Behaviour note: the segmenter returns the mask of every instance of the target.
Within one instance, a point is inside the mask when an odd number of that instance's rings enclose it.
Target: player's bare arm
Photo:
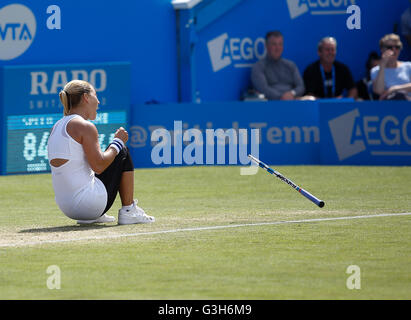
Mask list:
[[[94,124],[90,122],[80,118],[76,118],[71,121],[67,126],[67,131],[70,136],[76,141],[82,145],[87,160],[92,170],[98,174],[104,171],[113,161],[117,153],[116,149],[110,147],[105,151],[103,152],[100,147],[98,141],[98,133],[97,129]]]

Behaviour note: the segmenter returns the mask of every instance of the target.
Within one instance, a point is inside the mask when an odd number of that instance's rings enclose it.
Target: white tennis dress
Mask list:
[[[102,215],[107,203],[107,191],[102,181],[95,177],[95,173],[91,168],[85,156],[82,145],[77,142],[68,134],[66,129],[68,122],[80,115],[65,116],[56,123],[48,139],[48,159],[50,160],[58,158],[70,160],[59,167],[53,167],[51,164],[52,180],[56,202],[62,212],[70,218],[78,220],[91,220],[96,219]]]

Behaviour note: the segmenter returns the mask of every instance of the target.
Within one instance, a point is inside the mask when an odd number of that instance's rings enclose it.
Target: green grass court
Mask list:
[[[411,215],[404,215],[340,220],[306,221],[302,220],[411,212],[411,167],[301,166],[270,166],[326,202],[325,208],[320,209],[283,182],[260,169],[256,175],[240,176],[240,167],[230,166],[135,169],[135,196],[147,213],[156,217],[155,224],[118,226],[115,222],[102,225],[80,226],[63,215],[55,204],[50,174],[0,176],[1,207],[0,212],[0,299],[261,299],[265,300],[286,299],[411,299]],[[361,289],[348,289],[346,284],[349,276],[346,271],[351,264],[360,267]],[[61,289],[49,289],[47,267],[54,265],[61,270]],[[109,213],[116,217],[120,202],[118,198]],[[290,223],[264,224],[287,221],[295,221]]]

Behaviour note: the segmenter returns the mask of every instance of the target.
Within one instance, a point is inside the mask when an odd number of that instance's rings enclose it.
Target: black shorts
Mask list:
[[[132,159],[128,148],[125,146],[115,158],[113,162],[101,174],[96,174],[95,176],[100,179],[103,183],[106,189],[108,197],[107,198],[107,204],[105,209],[102,215],[106,213],[110,209],[114,202],[118,193],[123,172],[134,171],[134,167]]]

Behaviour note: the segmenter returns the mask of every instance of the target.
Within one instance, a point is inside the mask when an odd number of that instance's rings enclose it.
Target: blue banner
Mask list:
[[[337,105],[333,103],[320,103],[321,157],[321,164],[358,165],[411,165],[411,107],[409,102],[363,102],[361,103],[341,103]]]
[[[105,63],[85,64],[49,65],[3,66],[3,113],[6,115],[15,114],[59,112],[63,110],[58,95],[67,82],[76,79],[89,81],[95,88],[97,95],[100,101],[100,109],[108,108],[112,109],[121,108],[129,108],[130,102],[130,63],[120,62],[109,62]]]
[[[255,153],[257,147],[260,158],[272,164],[319,164],[319,147],[320,139],[318,106],[316,102],[229,102],[225,103],[143,105],[138,106],[133,110],[130,126],[130,137],[129,144],[136,167],[152,167],[178,165],[217,165],[222,164],[245,165],[249,164],[248,153]],[[219,138],[221,134],[225,140],[223,154],[219,154]],[[259,129],[258,146],[254,144],[256,140],[256,132],[252,130]]]

